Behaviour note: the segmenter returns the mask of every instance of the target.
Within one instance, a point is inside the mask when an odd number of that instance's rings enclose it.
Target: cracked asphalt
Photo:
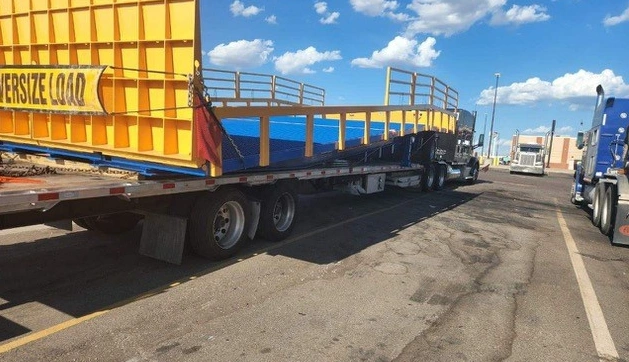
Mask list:
[[[570,175],[553,173],[545,177],[532,177],[494,170],[482,174],[477,185],[452,185],[446,190],[430,193],[391,189],[384,193],[357,197],[335,193],[301,197],[299,220],[292,238],[278,245],[254,239],[236,260],[216,264],[187,253],[182,266],[172,266],[137,255],[140,230],[116,237],[95,235],[79,228],[70,233],[41,226],[0,232],[0,361],[472,361],[600,361],[557,214],[562,214],[583,260],[619,357],[610,360],[626,360],[629,355],[629,282],[629,248],[614,247],[590,224],[588,212],[569,203]]]

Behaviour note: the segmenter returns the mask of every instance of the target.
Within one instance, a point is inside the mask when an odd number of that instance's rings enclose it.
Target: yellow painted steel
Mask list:
[[[100,78],[98,96],[102,102],[103,114],[94,114],[76,109],[63,109],[48,113],[31,111],[0,110],[0,140],[85,152],[100,152],[106,155],[178,166],[199,167],[206,163],[197,153],[197,137],[190,88],[191,84],[199,85],[202,81],[199,0],[0,0],[0,66],[19,68],[54,66],[106,66]],[[274,76],[262,81],[268,94],[264,96],[265,107],[257,107],[260,98],[242,98],[242,94],[269,76],[259,74],[236,72],[233,86],[222,87],[235,90],[233,95],[218,99],[230,107],[215,108],[218,118],[253,117],[260,120],[260,165],[265,166],[270,162],[270,117],[286,115],[306,116],[305,157],[314,156],[314,118],[321,116],[339,121],[338,150],[345,150],[346,120],[360,120],[366,123],[363,143],[369,144],[370,125],[377,122],[385,123],[384,140],[389,139],[390,123],[412,124],[414,130],[431,129],[454,131],[454,112],[458,103],[458,93],[434,77],[388,68],[385,106],[322,106],[326,95],[322,89]],[[210,176],[222,175],[220,136],[212,152],[218,161],[209,165]],[[391,95],[411,97],[408,105],[388,106]],[[392,90],[392,84],[402,85],[406,91]],[[410,77],[411,81],[394,78],[400,74]],[[429,99],[425,104],[418,104],[417,97]],[[232,102],[242,102],[247,106],[233,106]]]
[[[314,117],[313,113],[306,116],[306,124],[305,155],[307,157],[313,156],[314,152]]]
[[[270,162],[270,116],[264,116],[260,118],[260,147],[260,155],[259,166],[268,166]]]
[[[445,110],[440,110],[427,108],[421,111],[409,110],[402,110],[399,108],[409,108],[404,106],[397,106],[398,110],[391,111],[389,117],[389,122],[399,124],[409,124],[409,120],[413,120],[413,127],[414,131],[427,130],[437,130],[445,132],[454,133],[456,124],[455,117],[452,113]],[[371,123],[385,123],[388,115],[384,112],[373,112],[371,118]],[[355,113],[346,113],[347,120],[358,121],[365,121],[365,115],[357,112]],[[336,120],[340,119],[340,114],[330,114],[325,117],[328,119]]]
[[[345,142],[346,140],[346,116],[345,112],[340,114],[339,127],[339,132],[337,149],[340,150],[345,150],[346,146]]]
[[[370,135],[371,125],[371,113],[366,111],[365,116],[365,122],[363,134],[363,141],[362,143],[366,145],[370,144],[370,139],[371,133]]]
[[[0,111],[0,140],[12,141],[69,150],[93,152],[97,151],[108,155],[180,166],[199,167],[203,161],[197,158],[194,141],[193,109],[189,105],[189,74],[195,73],[194,60],[201,60],[198,0],[1,0],[0,5],[0,66],[94,65],[107,66],[100,81],[99,93],[106,115],[35,113],[4,110]]]

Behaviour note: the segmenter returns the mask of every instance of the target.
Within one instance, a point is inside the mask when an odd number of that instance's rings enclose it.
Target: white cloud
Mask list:
[[[535,4],[527,6],[513,5],[510,9],[505,11],[507,0],[413,0],[406,8],[416,14],[407,24],[405,35],[411,37],[420,33],[449,36],[466,31],[472,26],[490,16],[492,25],[506,25],[511,24],[518,25],[526,23],[549,20],[550,16],[545,13],[546,8]]]
[[[551,130],[550,127],[542,125],[535,128],[529,128],[522,131],[521,130],[521,134],[537,134],[549,132]]]
[[[433,61],[440,55],[440,51],[434,49],[436,42],[435,38],[429,37],[419,45],[417,40],[398,36],[390,41],[385,48],[373,52],[371,58],[357,58],[352,60],[350,64],[363,68],[381,68],[387,66],[402,66],[427,67],[431,66]]]
[[[322,61],[333,61],[342,59],[341,55],[339,50],[319,52],[314,47],[310,46],[308,48],[294,52],[287,52],[280,56],[275,58],[275,69],[281,72],[283,75],[288,74],[294,74],[298,73],[307,74],[315,73],[316,72],[308,67]]]
[[[397,9],[399,5],[397,1],[377,0],[350,0],[351,5],[355,11],[372,17],[384,15],[388,11],[393,11]]]
[[[248,17],[256,15],[263,11],[264,9],[252,5],[247,7],[240,1],[236,0],[230,6],[230,10],[234,16],[239,16]]]
[[[573,132],[573,128],[570,126],[564,126],[557,129],[556,130],[555,134],[568,134]]]
[[[383,15],[396,22],[405,22],[410,20],[411,19],[410,15],[403,13],[398,13],[388,12]]]
[[[510,24],[519,25],[527,23],[540,22],[549,20],[550,16],[546,13],[547,9],[545,7],[538,5],[523,6],[513,5],[509,10],[505,12],[501,10],[496,11],[492,16],[491,23],[495,25],[499,25]]]
[[[327,11],[327,3],[325,2],[318,2],[314,4],[314,6],[316,13],[322,15],[326,13]]]
[[[267,62],[273,50],[273,42],[269,40],[256,39],[251,41],[243,40],[236,41],[226,44],[222,43],[208,52],[210,63],[221,66],[229,66],[236,69],[257,67]]]
[[[629,97],[629,84],[625,83],[622,77],[614,74],[612,70],[606,69],[599,73],[593,73],[582,69],[574,73],[568,73],[551,81],[545,81],[537,77],[531,78],[524,82],[516,83],[498,88],[497,103],[501,104],[522,105],[552,101],[564,101],[570,103],[572,111],[582,105],[591,106],[592,99],[596,96],[595,89],[598,84],[602,84],[607,94],[619,97]],[[491,87],[482,91],[477,105],[489,105],[493,103],[494,92],[495,88]]]
[[[534,134],[544,134],[551,131],[551,126],[541,125],[534,128],[528,128],[520,132],[521,134],[525,134],[529,135]],[[556,129],[554,134],[557,135],[565,134],[569,134],[573,132],[573,128],[570,126],[564,126]]]
[[[324,68],[322,71],[326,73],[330,73],[334,72],[335,68],[331,66],[330,67]]]
[[[624,10],[622,14],[617,16],[612,16],[608,15],[604,18],[603,23],[606,26],[614,26],[619,24],[623,22],[629,21],[629,6],[628,8]]]
[[[277,17],[274,15],[268,16],[270,17],[265,18],[265,21],[270,24],[277,24]]]
[[[325,2],[315,2],[314,6],[316,13],[324,16],[318,21],[322,24],[328,25],[329,24],[335,24],[337,19],[341,16],[339,12],[329,12],[328,10],[327,3]]]
[[[320,23],[325,24],[335,24],[337,19],[339,18],[340,14],[339,12],[334,12],[329,14],[325,17],[320,19]]]
[[[414,0],[406,7],[418,16],[408,24],[406,31],[406,36],[412,36],[421,33],[427,33],[435,35],[443,35],[448,36],[465,31],[474,24],[493,12],[499,10],[506,2],[506,0]]]

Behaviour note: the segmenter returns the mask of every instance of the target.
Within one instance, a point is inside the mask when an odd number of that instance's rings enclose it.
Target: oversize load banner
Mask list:
[[[58,113],[79,114],[106,114],[98,94],[98,86],[102,73],[106,67],[102,66],[0,66],[0,108],[8,109]]]

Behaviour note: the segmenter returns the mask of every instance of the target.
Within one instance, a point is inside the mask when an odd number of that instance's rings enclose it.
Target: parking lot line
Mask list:
[[[584,264],[582,257],[570,232],[562,213],[558,207],[556,210],[558,220],[575,274],[590,327],[594,342],[600,361],[617,360],[619,356],[610,333],[601,307]],[[557,205],[559,201],[555,199]]]

